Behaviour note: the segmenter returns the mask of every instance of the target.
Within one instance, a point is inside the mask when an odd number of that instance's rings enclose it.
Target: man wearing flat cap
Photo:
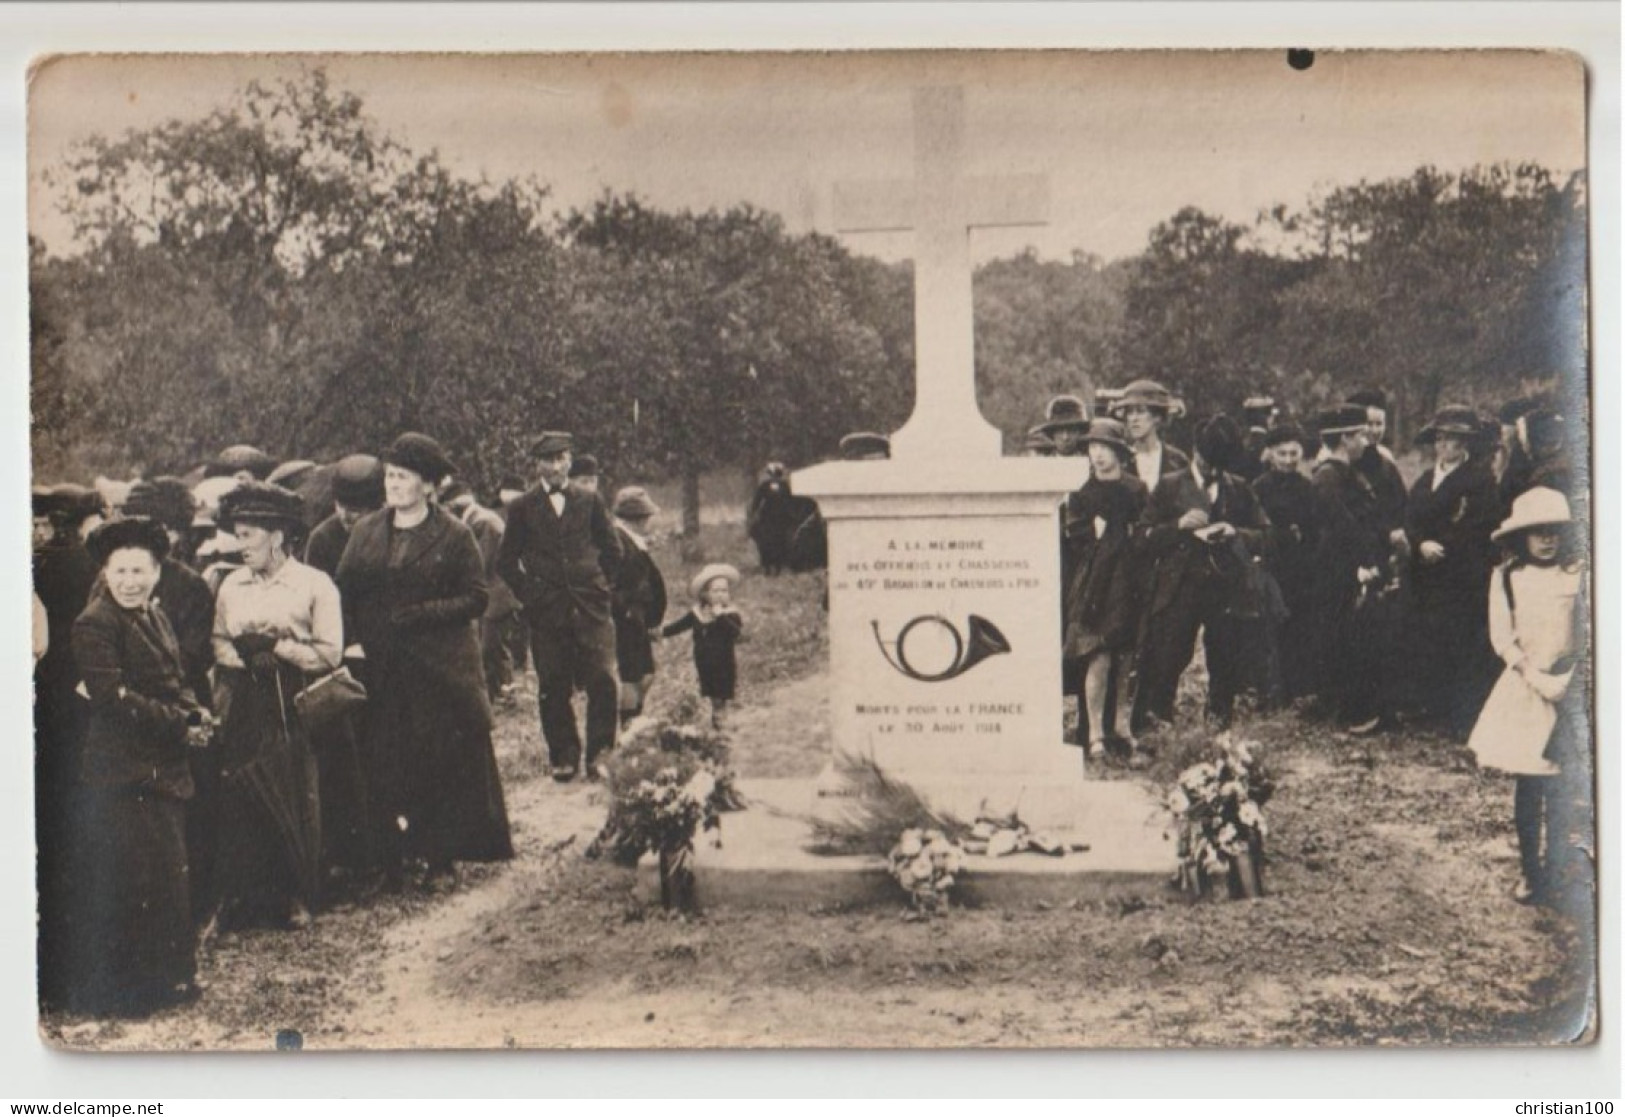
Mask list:
[[[1247,645],[1261,618],[1264,604],[1253,560],[1262,553],[1269,524],[1249,487],[1228,470],[1243,450],[1241,430],[1229,416],[1218,415],[1199,431],[1192,463],[1181,471],[1163,474],[1149,498],[1140,526],[1147,553],[1156,561],[1140,652],[1140,681],[1136,704],[1137,721],[1147,725],[1152,717],[1168,723],[1173,721],[1179,678],[1193,658],[1197,636],[1201,632],[1209,672],[1208,715],[1221,725],[1229,723],[1235,698],[1247,681]]]
[[[1312,615],[1315,649],[1312,657],[1316,691],[1327,713],[1362,732],[1380,726],[1389,676],[1381,661],[1383,651],[1355,623],[1357,607],[1377,609],[1392,575],[1390,544],[1378,498],[1367,478],[1352,465],[1371,444],[1365,406],[1345,403],[1318,415],[1320,455],[1312,475],[1319,542],[1316,549]]]
[[[613,746],[617,725],[618,690],[611,592],[623,560],[623,548],[600,497],[574,490],[568,485],[574,440],[568,432],[547,431],[532,442],[539,483],[509,506],[507,527],[498,556],[497,570],[519,600],[531,633],[531,651],[536,663],[541,724],[555,781],[572,780],[583,767],[590,778],[600,754]],[[571,701],[573,690],[579,684],[588,695],[585,757]]]
[[[625,557],[612,591],[618,673],[621,683],[619,707],[622,723],[641,714],[656,665],[649,633],[661,625],[667,608],[667,589],[662,575],[649,550],[649,524],[659,509],[644,488],[635,486],[621,489],[615,496],[613,515]]]

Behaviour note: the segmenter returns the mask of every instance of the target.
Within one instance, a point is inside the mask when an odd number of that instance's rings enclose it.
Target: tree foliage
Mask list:
[[[674,213],[614,191],[563,217],[544,217],[548,190],[532,181],[472,182],[381,134],[356,99],[315,71],[271,87],[254,82],[217,112],[83,145],[51,180],[75,230],[74,252],[54,257],[30,241],[35,466],[42,471],[183,471],[231,443],[254,442],[275,455],[321,459],[381,446],[404,428],[433,433],[478,485],[527,468],[527,444],[539,429],[571,428],[618,481],[681,475],[696,517],[700,474],[781,459],[794,466],[825,457],[850,429],[895,430],[912,406],[912,269],[854,255],[829,236],[789,233],[780,218],[749,205]],[[1538,166],[1493,166],[1333,187],[1296,210],[1279,206],[1249,227],[1185,207],[1157,226],[1139,256],[1107,264],[1080,251],[1064,262],[1023,255],[982,265],[975,274],[977,383],[981,406],[1013,442],[1040,416],[1047,397],[1154,376],[1184,396],[1197,414],[1236,407],[1251,392],[1269,391],[1305,412],[1364,383],[1383,383],[1401,398],[1399,426],[1410,429],[1440,401],[1486,402],[1537,382],[1584,386],[1585,194],[1578,175],[1563,182]]]

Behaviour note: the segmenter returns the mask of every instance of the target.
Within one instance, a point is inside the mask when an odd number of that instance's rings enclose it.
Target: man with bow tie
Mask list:
[[[554,780],[566,783],[584,769],[590,779],[600,755],[612,746],[617,727],[618,687],[611,590],[623,559],[623,549],[601,498],[568,485],[574,440],[569,432],[544,431],[531,446],[539,483],[509,506],[507,528],[498,554],[497,571],[518,597],[531,634],[531,646],[537,672],[541,727]],[[585,758],[571,700],[577,685],[587,693],[587,717]]]

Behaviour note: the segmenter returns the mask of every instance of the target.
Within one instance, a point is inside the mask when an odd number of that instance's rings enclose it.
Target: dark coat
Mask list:
[[[667,609],[667,591],[662,574],[651,556],[623,529],[617,526],[625,557],[614,585],[613,604],[618,670],[623,681],[634,682],[653,674],[656,666],[648,630],[659,626]]]
[[[692,631],[693,653],[702,696],[713,700],[730,701],[735,697],[737,676],[735,646],[742,632],[742,619],[738,613],[733,612],[714,617],[708,621],[704,620],[692,609],[662,629],[663,636],[669,637],[688,631]]]
[[[476,503],[470,505],[459,519],[472,533],[481,555],[489,598],[484,616],[489,621],[501,620],[518,611],[519,604],[512,591],[498,573],[497,561],[506,526],[503,516]]]
[[[72,641],[74,658],[90,697],[90,718],[83,746],[81,776],[90,787],[142,788],[175,799],[189,799],[194,789],[187,762],[187,719],[202,709],[185,683],[179,649],[172,629],[161,609],[125,610],[108,595],[95,595],[74,625]]]
[[[1381,446],[1372,445],[1352,465],[1370,484],[1375,499],[1377,519],[1385,535],[1405,527],[1407,495],[1403,477],[1393,459]]]
[[[796,505],[789,480],[782,478],[768,478],[760,482],[754,494],[747,513],[747,532],[756,545],[763,567],[775,569],[787,563],[793,534],[799,522]]]
[[[1298,472],[1286,473],[1271,469],[1252,482],[1252,490],[1271,525],[1268,539],[1267,564],[1280,587],[1289,610],[1295,615],[1305,612],[1312,593],[1315,574],[1315,557],[1319,539],[1318,522],[1315,515],[1315,489],[1309,478]]]
[[[426,522],[411,530],[405,552],[392,559],[393,511],[385,508],[356,522],[335,579],[344,598],[350,601],[358,640],[365,655],[367,766],[377,810],[409,818],[409,844],[430,860],[491,860],[512,857],[507,816],[491,740],[492,719],[476,625],[488,601],[480,554],[471,531],[443,510],[433,506]]]
[[[1250,489],[1237,476],[1219,472],[1217,500],[1210,500],[1188,466],[1179,472],[1165,472],[1152,492],[1141,520],[1140,533],[1146,555],[1156,563],[1147,615],[1151,616],[1170,606],[1191,587],[1221,592],[1224,612],[1239,616],[1258,616],[1264,607],[1252,560],[1263,553],[1269,522]],[[1177,523],[1186,512],[1198,509],[1208,512],[1210,523],[1227,522],[1238,530],[1230,539],[1210,544],[1179,528]]]
[[[1064,596],[1064,637],[1067,656],[1084,656],[1101,649],[1120,650],[1134,644],[1146,589],[1145,566],[1136,561],[1135,531],[1148,499],[1148,489],[1136,478],[1126,474],[1120,481],[1106,482],[1092,476],[1080,489],[1068,495],[1063,514],[1063,535],[1070,573]],[[1096,518],[1105,523],[1104,533],[1097,535]]]
[[[78,1010],[98,1013],[138,1007],[193,977],[195,966],[183,804],[194,792],[188,764],[187,721],[201,708],[184,682],[180,650],[162,609],[126,610],[105,594],[94,594],[72,630],[73,654],[90,696],[90,715],[83,755],[84,791],[74,830],[74,899],[64,963]]]
[[[610,623],[611,589],[623,559],[622,547],[603,502],[597,496],[567,487],[563,515],[556,514],[545,490],[539,485],[510,503],[506,526],[497,561],[497,570],[517,598],[532,628],[568,627],[576,611],[593,620]]]
[[[1449,473],[1435,491],[1436,466],[1423,473],[1411,489],[1407,504],[1406,531],[1411,553],[1410,573],[1413,598],[1419,608],[1455,608],[1483,614],[1491,572],[1498,552],[1490,537],[1502,517],[1494,476],[1474,462],[1467,461]],[[1424,541],[1434,541],[1444,546],[1445,556],[1435,563],[1423,563],[1419,548]]]
[[[348,542],[350,531],[345,526],[338,513],[334,513],[320,522],[312,532],[306,546],[303,561],[308,565],[332,577],[336,574],[341,557]]]
[[[1331,459],[1317,463],[1312,476],[1318,539],[1315,555],[1315,595],[1320,625],[1337,626],[1351,608],[1359,589],[1357,570],[1371,566],[1387,573],[1389,566],[1389,546],[1377,495],[1364,475],[1341,460]]]
[[[1189,470],[1190,462],[1188,455],[1165,441],[1163,441],[1162,473],[1165,477],[1169,473]],[[1153,491],[1160,478],[1144,478],[1138,476],[1138,459],[1131,454],[1126,461],[1126,472],[1138,478],[1146,487],[1148,492]]]

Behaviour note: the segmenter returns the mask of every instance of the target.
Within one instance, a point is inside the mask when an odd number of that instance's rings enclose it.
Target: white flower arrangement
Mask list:
[[[1256,894],[1256,870],[1269,828],[1261,807],[1273,792],[1273,780],[1255,757],[1253,744],[1223,734],[1214,741],[1216,758],[1189,766],[1166,795],[1166,804],[1179,829],[1179,882],[1185,890],[1198,894],[1211,894],[1217,881],[1229,883],[1243,866],[1252,875],[1240,894]]]
[[[961,847],[940,830],[924,830],[913,828],[903,831],[888,857],[888,871],[909,894],[915,911],[928,914],[945,912],[949,905],[949,894],[963,870],[965,854]]]

